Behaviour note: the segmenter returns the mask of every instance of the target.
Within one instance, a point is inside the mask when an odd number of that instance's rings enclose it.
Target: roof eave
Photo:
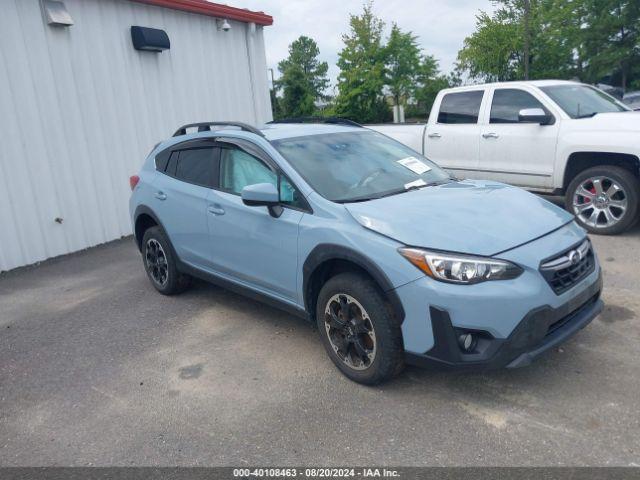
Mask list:
[[[273,25],[273,17],[262,12],[257,12],[199,0],[131,0],[141,3],[178,10],[210,16],[249,23],[265,26]]]

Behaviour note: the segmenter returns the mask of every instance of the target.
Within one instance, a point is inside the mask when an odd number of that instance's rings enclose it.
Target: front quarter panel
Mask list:
[[[299,304],[304,305],[305,276],[304,267],[305,262],[312,253],[317,254],[318,248],[334,246],[343,251],[350,251],[376,268],[387,279],[386,289],[394,289],[425,275],[402,257],[396,250],[403,245],[396,241],[362,227],[348,212],[342,205],[327,201],[314,192],[309,198],[315,213],[303,217],[299,226],[299,268],[298,289],[300,293]]]

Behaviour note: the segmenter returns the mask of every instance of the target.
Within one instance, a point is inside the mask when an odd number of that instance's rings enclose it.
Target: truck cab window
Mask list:
[[[445,95],[442,100],[438,117],[438,123],[445,124],[477,124],[481,105],[484,93],[485,92],[481,90],[467,92],[451,93]]]
[[[494,124],[499,123],[519,123],[519,112],[524,109],[540,108],[546,111],[545,107],[531,94],[522,90],[516,89],[497,89],[494,93],[492,103],[490,119],[490,123]]]

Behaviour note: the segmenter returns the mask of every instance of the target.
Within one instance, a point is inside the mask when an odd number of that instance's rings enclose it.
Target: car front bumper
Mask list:
[[[424,354],[406,352],[406,363],[415,365],[458,370],[489,370],[503,368],[516,368],[526,366],[550,349],[564,342],[594,319],[603,310],[603,303],[600,297],[602,286],[602,277],[600,272],[596,282],[568,302],[557,308],[546,306],[534,309],[525,315],[508,338],[484,338],[481,353],[464,354],[458,345],[456,329],[452,323],[447,310],[431,307],[430,314],[434,339],[434,347]]]
[[[440,282],[426,276],[395,289],[406,313],[401,326],[407,362],[420,365],[437,364],[447,367],[466,369],[510,367],[524,366],[547,350],[564,341],[591,321],[604,308],[600,298],[602,287],[602,272],[595,252],[593,252],[593,266],[590,272],[568,289],[556,292],[541,273],[541,264],[555,252],[559,255],[583,243],[585,239],[585,231],[573,222],[545,236],[496,256],[517,264],[523,268],[523,273],[515,279],[500,281],[488,281],[473,285],[459,285]],[[472,333],[477,341],[477,348],[472,348],[470,353],[463,351],[458,344],[458,338],[464,333]]]

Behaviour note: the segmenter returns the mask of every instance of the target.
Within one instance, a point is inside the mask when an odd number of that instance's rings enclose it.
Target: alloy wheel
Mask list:
[[[338,357],[349,367],[356,370],[364,370],[372,364],[376,355],[377,345],[375,331],[369,315],[360,303],[354,298],[346,294],[336,294],[331,297],[325,306],[325,329],[331,346]]]
[[[169,274],[167,260],[165,252],[161,244],[156,239],[152,238],[147,241],[145,255],[147,268],[151,276],[156,283],[162,287],[167,283]]]
[[[573,200],[573,209],[576,216],[578,216],[583,223],[595,229],[601,229],[608,228],[616,224],[623,218],[628,206],[627,196],[621,185],[611,178],[604,176],[599,176],[586,179],[578,187],[574,193]]]

